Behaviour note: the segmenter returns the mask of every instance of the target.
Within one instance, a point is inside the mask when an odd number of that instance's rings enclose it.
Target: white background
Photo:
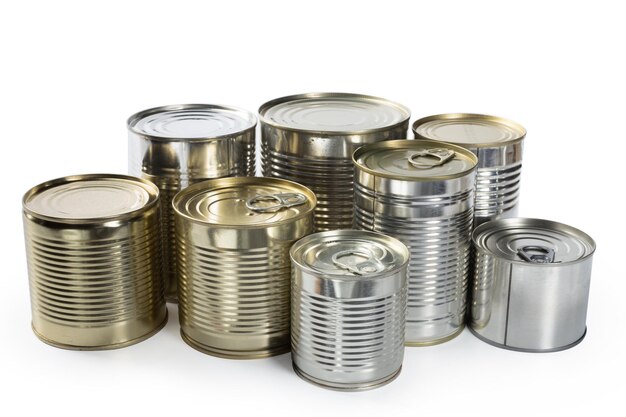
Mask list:
[[[295,415],[299,416],[510,415],[625,415],[622,398],[625,393],[626,256],[623,196],[625,160],[625,14],[611,2],[454,2],[342,1],[288,2],[128,1],[121,4],[54,0],[4,2],[0,8],[0,109],[3,175],[1,244],[3,285],[0,356],[0,415],[9,416],[34,412],[49,415],[103,415],[138,413],[142,415]],[[163,332],[140,344],[117,351],[81,352],[59,350],[39,342],[31,332],[29,299],[21,217],[21,196],[28,188],[49,179],[76,173],[126,173],[126,118],[134,112],[153,106],[187,102],[232,104],[255,111],[262,102],[284,95],[315,91],[342,91],[378,95],[407,105],[415,118],[443,112],[477,112],[505,116],[526,126],[521,215],[557,220],[584,230],[597,240],[588,317],[588,335],[582,344],[568,351],[550,354],[525,354],[496,349],[474,338],[467,330],[455,340],[437,347],[407,349],[400,379],[383,388],[363,393],[341,393],[324,390],[300,380],[291,370],[289,354],[266,360],[230,361],[201,354],[180,341],[176,311],[169,304],[170,320]]]

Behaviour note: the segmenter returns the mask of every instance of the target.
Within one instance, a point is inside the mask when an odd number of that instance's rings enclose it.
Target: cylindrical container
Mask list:
[[[472,235],[476,251],[475,272],[472,288],[472,300],[470,329],[481,340],[496,346],[513,350],[533,352],[546,352],[563,350],[576,345],[584,338],[586,331],[586,319],[593,254],[596,246],[592,238],[578,229],[560,223],[539,219],[512,218],[492,221],[479,226]]]
[[[462,331],[466,309],[473,216],[474,190],[477,160],[475,155],[463,148],[445,143],[420,140],[393,140],[365,146],[356,151],[353,157],[355,166],[355,228],[375,231],[397,238],[407,245],[410,251],[406,340],[408,346],[430,345],[450,340]]]
[[[302,184],[314,191],[318,199],[315,215],[316,231],[352,228],[353,211],[353,168],[351,158],[353,152],[362,145],[389,139],[406,137],[410,112],[406,107],[380,98],[355,94],[339,93],[310,93],[279,98],[262,105],[259,110],[262,128],[261,143],[263,175],[291,180]]]
[[[441,114],[420,119],[414,122],[413,127],[415,138],[441,141],[455,144],[471,150],[478,158],[475,204],[475,227],[487,221],[501,218],[516,217],[518,209],[522,163],[523,142],[527,131],[519,124],[499,117],[476,114]]]
[[[256,117],[248,111],[228,106],[199,104],[165,106],[149,109],[138,113],[130,117],[127,123],[129,134],[129,174],[153,181],[160,188],[163,211],[163,225],[164,271],[167,301],[176,302],[177,298],[176,279],[176,266],[174,221],[171,201],[177,192],[194,183],[208,179],[236,176],[255,176],[255,137]]]
[[[23,197],[23,216],[30,287],[33,331],[43,342],[62,348],[84,350],[112,349],[134,344],[151,336],[164,326],[167,320],[162,277],[159,192],[152,183],[132,177],[107,174],[94,174],[64,177],[44,183],[29,190]]]
[[[308,189],[298,184],[280,179],[247,177],[212,180],[196,184],[180,192],[173,200],[176,224],[179,289],[179,314],[182,338],[192,347],[211,355],[236,359],[260,358],[280,354],[289,350],[289,302],[290,272],[289,249],[294,242],[313,231],[313,214],[316,203],[315,195]]]
[[[373,232],[350,230],[340,230],[313,234],[295,243],[291,249],[292,273],[291,297],[292,303],[291,317],[292,327],[291,335],[293,367],[297,374],[308,381],[326,388],[351,391],[375,388],[391,381],[400,373],[403,359],[407,282],[408,248],[396,239]]]

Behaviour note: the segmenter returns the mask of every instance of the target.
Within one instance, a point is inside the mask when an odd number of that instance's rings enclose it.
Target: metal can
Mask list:
[[[294,242],[313,231],[313,214],[316,203],[315,195],[305,187],[286,180],[256,177],[214,179],[193,185],[177,194],[173,201],[176,225],[179,289],[179,314],[182,338],[190,345],[198,350],[215,356],[237,359],[259,358],[276,355],[289,351],[289,304],[290,273],[289,250]]]
[[[567,349],[581,342],[586,333],[586,321],[593,253],[596,247],[592,238],[578,229],[559,223],[546,220],[523,218],[512,218],[492,221],[479,226],[472,235],[476,251],[475,272],[472,288],[472,300],[470,329],[479,339],[496,346],[512,350],[532,352],[549,352]]]
[[[177,302],[176,267],[174,220],[171,202],[176,193],[194,183],[208,179],[236,176],[255,176],[255,139],[256,117],[248,111],[228,106],[201,104],[187,104],[158,107],[139,112],[130,117],[127,123],[129,134],[129,174],[153,181],[160,188],[163,211],[163,225],[164,271],[167,301]]]
[[[462,331],[466,309],[473,216],[474,192],[477,157],[466,149],[446,143],[421,140],[393,140],[365,146],[357,150],[353,156],[355,167],[355,203],[354,224],[357,229],[371,230],[395,237],[407,245],[410,251],[406,340],[407,346],[431,345],[452,339]]]
[[[316,231],[351,229],[353,212],[353,170],[351,155],[359,147],[365,144],[396,138],[406,138],[410,113],[406,107],[380,98],[356,94],[338,93],[310,93],[278,98],[262,105],[259,110],[261,122],[261,152],[263,175],[291,180],[302,184],[314,191],[318,199],[315,215]]]
[[[416,138],[441,141],[455,144],[471,150],[478,158],[478,166],[476,184],[475,217],[475,226],[493,219],[514,217],[518,214],[522,161],[523,141],[527,132],[521,125],[506,119],[493,116],[477,114],[441,114],[420,119],[414,122],[413,129]]]
[[[373,232],[350,230],[339,230],[313,234],[296,242],[291,249],[292,275],[291,337],[293,366],[296,373],[305,380],[326,388],[351,391],[373,389],[394,380],[400,372],[403,360],[407,282],[408,248],[396,239]]]
[[[162,278],[159,193],[157,187],[147,181],[127,176],[107,174],[93,174],[64,177],[40,184],[29,190],[23,197],[23,216],[30,288],[33,330],[41,340],[56,347],[81,350],[113,349],[137,343],[153,335],[165,325],[167,318]]]

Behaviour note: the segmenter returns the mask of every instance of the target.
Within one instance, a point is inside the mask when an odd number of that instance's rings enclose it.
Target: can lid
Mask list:
[[[201,104],[186,104],[184,105],[172,105],[153,108],[137,113],[129,118],[127,123],[130,130],[137,134],[154,139],[204,140],[228,137],[256,127],[256,117],[251,113],[245,110],[230,106]]]
[[[380,98],[366,95],[343,93],[310,93],[284,97],[270,101],[260,107],[259,112],[262,122],[284,129],[307,132],[345,134],[363,134],[388,129],[406,122],[410,117],[410,110],[402,105]]]
[[[381,275],[392,272],[408,264],[409,252],[406,246],[397,239],[377,233],[368,231],[346,230],[336,230],[312,234],[295,243],[290,252],[292,260],[302,268],[316,273],[334,277],[350,277],[355,278]]]
[[[366,145],[356,150],[353,156],[354,163],[357,167],[377,176],[414,181],[422,181],[458,178],[466,175],[477,167],[477,157],[467,149],[447,143],[423,140],[389,140]]]
[[[556,222],[546,220],[525,218],[507,218],[488,222],[481,225],[474,231],[473,240],[476,248],[496,257],[517,263],[547,265],[557,265],[565,263],[572,263],[586,258],[592,255],[596,246],[592,238],[583,232],[573,227]]]
[[[500,146],[506,144],[511,144],[523,140],[526,134],[524,127],[512,121],[499,117],[479,114],[451,113],[425,117],[414,122],[413,129],[416,138],[427,139],[448,142],[467,147],[477,147]]]
[[[23,199],[23,208],[29,214],[35,217],[58,221],[66,223],[111,220],[118,220],[156,203],[159,193],[157,188],[150,182],[129,176],[108,174],[90,174],[84,175],[70,176],[53,180],[34,187],[26,193]]]
[[[178,193],[174,198],[172,204],[175,211],[190,220],[212,225],[236,227],[264,227],[298,219],[311,213],[316,205],[316,198],[312,191],[302,185],[286,180],[262,177],[231,177],[204,181],[193,185]]]

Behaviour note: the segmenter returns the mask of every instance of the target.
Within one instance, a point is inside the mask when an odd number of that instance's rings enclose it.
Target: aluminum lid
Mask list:
[[[343,134],[357,134],[368,133],[388,129],[406,122],[410,117],[409,109],[399,104],[380,98],[366,95],[343,93],[311,93],[284,97],[270,101],[260,107],[259,113],[263,122],[279,128],[298,131]]]
[[[368,231],[346,230],[336,230],[312,234],[296,242],[290,251],[291,259],[302,268],[318,274],[334,277],[350,277],[355,278],[381,275],[394,271],[406,265],[409,259],[409,252],[406,246],[397,239],[377,233]]]
[[[592,238],[578,229],[559,223],[547,220],[523,218],[509,218],[487,222],[480,226],[474,231],[473,240],[476,248],[496,257],[517,263],[541,265],[556,265],[580,261],[592,255],[596,246]]]
[[[186,104],[157,107],[140,112],[130,117],[127,123],[130,130],[137,134],[154,139],[170,140],[174,139],[183,140],[206,140],[233,136],[255,127],[257,120],[253,114],[245,110],[234,107],[218,105],[198,104]]]
[[[307,215],[313,211],[317,203],[315,195],[309,189],[294,182],[280,179],[260,177],[233,177],[206,181],[195,184],[178,193],[174,198],[172,204],[176,213],[196,222],[220,226],[239,227],[265,227],[269,225],[277,225],[288,221],[292,221]]]
[[[497,146],[514,143],[523,140],[527,132],[521,125],[506,119],[482,114],[451,113],[425,117],[414,122],[413,129],[416,138],[448,142],[467,147],[480,147]]]
[[[477,167],[477,157],[471,152],[464,148],[458,146],[440,142],[421,140],[389,140],[364,146],[356,150],[353,156],[353,162],[359,168],[374,175],[389,178],[416,181],[424,181],[456,178],[465,176]]]
[[[25,212],[35,217],[67,223],[80,223],[113,219],[117,220],[132,214],[156,203],[159,193],[157,187],[150,182],[129,176],[108,174],[91,174],[85,175],[70,176],[53,180],[34,187],[26,193],[23,199],[23,207]]]

